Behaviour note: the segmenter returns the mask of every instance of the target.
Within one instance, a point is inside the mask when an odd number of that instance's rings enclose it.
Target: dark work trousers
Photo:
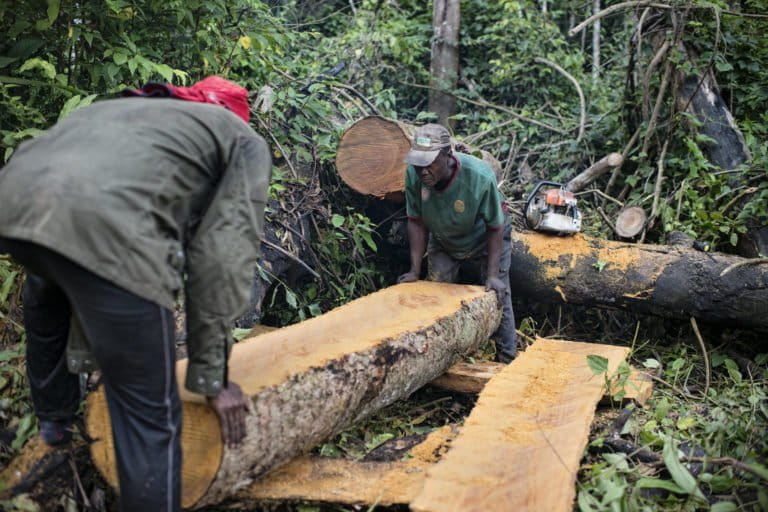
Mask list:
[[[475,256],[464,260],[455,259],[441,247],[439,243],[430,235],[427,254],[428,260],[428,279],[432,281],[456,283],[461,282],[469,284],[484,284],[487,279],[487,247]],[[516,336],[514,314],[512,309],[509,277],[509,270],[511,263],[511,235],[512,229],[510,225],[505,225],[502,244],[499,267],[499,277],[506,287],[502,301],[502,317],[499,327],[493,336],[496,341],[496,351],[508,359],[516,357]]]
[[[120,488],[120,507],[122,511],[176,511],[180,509],[181,427],[181,408],[175,376],[174,323],[171,311],[125,290],[100,277],[62,256],[39,245],[21,241],[0,238],[0,253],[7,252],[26,267],[27,275],[23,292],[24,320],[27,336],[27,366],[35,412],[41,420],[69,419],[75,415],[79,400],[79,381],[77,375],[67,372],[66,351],[71,315],[76,317],[101,369],[111,421]]]

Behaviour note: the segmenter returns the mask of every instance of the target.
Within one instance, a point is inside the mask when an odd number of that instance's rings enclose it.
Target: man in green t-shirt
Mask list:
[[[449,131],[439,124],[428,124],[417,129],[412,148],[406,158],[407,168],[405,186],[411,266],[409,271],[398,278],[399,283],[418,281],[425,249],[428,257],[428,280],[445,282],[467,281],[473,283],[483,282],[487,290],[495,290],[503,309],[502,319],[496,334],[496,360],[509,363],[516,356],[516,337],[508,274],[511,256],[511,225],[504,211],[503,198],[498,190],[495,174],[485,162],[472,156],[452,151]]]

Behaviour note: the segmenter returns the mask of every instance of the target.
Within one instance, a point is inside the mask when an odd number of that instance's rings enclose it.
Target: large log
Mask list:
[[[747,264],[744,258],[718,253],[705,253],[685,247],[633,244],[594,239],[580,234],[570,237],[560,237],[520,231],[513,236],[510,275],[513,296],[522,296],[541,301],[616,308],[642,314],[650,314],[671,318],[686,319],[692,316],[707,322],[762,331],[768,330],[768,265]],[[721,274],[734,265],[733,270]]]
[[[252,407],[246,421],[248,434],[242,446],[233,450],[222,445],[217,419],[200,396],[182,390],[183,416],[182,441],[182,506],[199,507],[217,503],[272,469],[305,452],[342,430],[355,421],[409,394],[441,374],[463,354],[473,349],[497,328],[500,316],[495,295],[477,286],[416,282],[391,287],[354,301],[319,317],[236,344],[230,357],[230,376],[252,399]],[[92,444],[92,458],[107,481],[115,487],[117,483],[110,425],[103,392],[89,396],[86,419],[90,436],[98,440]],[[184,381],[186,361],[177,364],[179,383]]]
[[[337,151],[336,166],[340,176],[344,182],[359,193],[398,202],[404,201],[405,174],[406,169],[405,158],[411,146],[411,142],[415,126],[377,116],[370,116],[359,120],[348,128],[341,137]],[[501,171],[501,165],[497,159],[488,152],[454,140],[456,150],[474,155],[488,163],[498,178]]]

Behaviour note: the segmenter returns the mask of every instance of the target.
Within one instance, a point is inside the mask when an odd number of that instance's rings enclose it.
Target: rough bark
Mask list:
[[[725,269],[736,263],[743,262],[744,258],[717,253],[705,253],[686,247],[633,244],[593,239],[580,234],[568,238],[529,233],[516,233],[513,238],[510,277],[513,295],[541,301],[613,308],[670,318],[687,319],[692,316],[702,321],[768,332],[768,265],[742,265],[721,276]]]
[[[460,0],[435,0],[433,12],[433,30],[434,30],[431,61],[431,88],[429,94],[429,110],[437,114],[439,123],[445,126],[450,124],[449,117],[456,113],[456,97],[441,91],[450,91],[456,88],[458,78],[459,62]]]
[[[744,138],[727,107],[710,72],[702,77],[695,75],[680,76],[679,85],[678,106],[681,111],[687,107],[687,112],[691,114],[699,121],[698,132],[711,138],[713,142],[704,144],[704,150],[710,162],[725,169],[732,169],[746,162],[751,157]]]
[[[587,169],[570,180],[566,185],[566,189],[572,192],[578,192],[582,190],[611,168],[616,167],[622,164],[624,160],[623,156],[619,153],[611,153],[599,160]]]
[[[352,302],[319,317],[236,344],[230,358],[230,379],[239,383],[245,393],[252,397],[252,407],[246,421],[248,434],[242,446],[233,450],[222,446],[218,422],[200,396],[181,390],[184,412],[182,439],[184,465],[182,469],[182,504],[186,507],[199,507],[219,502],[274,468],[309,450],[361,418],[409,394],[441,374],[466,352],[473,349],[497,328],[500,317],[495,296],[481,287],[418,282],[388,288]],[[86,420],[90,436],[99,440],[91,445],[93,460],[108,482],[117,484],[111,434],[103,393],[95,393],[89,399]],[[186,364],[181,360],[177,366],[179,381],[183,382]]]
[[[404,160],[411,146],[411,139],[416,126],[376,116],[369,116],[358,121],[348,128],[342,136],[337,151],[336,166],[340,176],[344,182],[359,193],[398,202],[404,201],[404,194],[406,165]],[[465,143],[454,141],[456,151],[471,154],[487,162],[498,178],[502,166],[496,158],[486,151],[477,149]]]

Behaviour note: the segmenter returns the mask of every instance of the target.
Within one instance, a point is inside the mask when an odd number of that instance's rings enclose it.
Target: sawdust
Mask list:
[[[408,461],[415,464],[433,463],[438,461],[442,455],[448,451],[451,440],[458,435],[458,430],[455,426],[447,425],[429,434],[425,440],[412,448],[410,452],[412,458]]]
[[[637,265],[641,257],[641,249],[625,244],[613,243],[587,237],[580,233],[567,237],[562,237],[530,233],[516,233],[516,237],[526,245],[530,253],[543,263],[545,276],[549,279],[556,279],[569,270],[574,269],[578,263],[586,258],[593,260],[590,264],[600,260],[606,263],[603,271],[617,271],[624,272]]]
[[[13,459],[9,465],[0,474],[0,479],[6,488],[11,488],[20,483],[29,474],[33,467],[37,465],[47,456],[53,453],[56,449],[44,443],[39,436],[35,436],[25,445],[20,455]]]

